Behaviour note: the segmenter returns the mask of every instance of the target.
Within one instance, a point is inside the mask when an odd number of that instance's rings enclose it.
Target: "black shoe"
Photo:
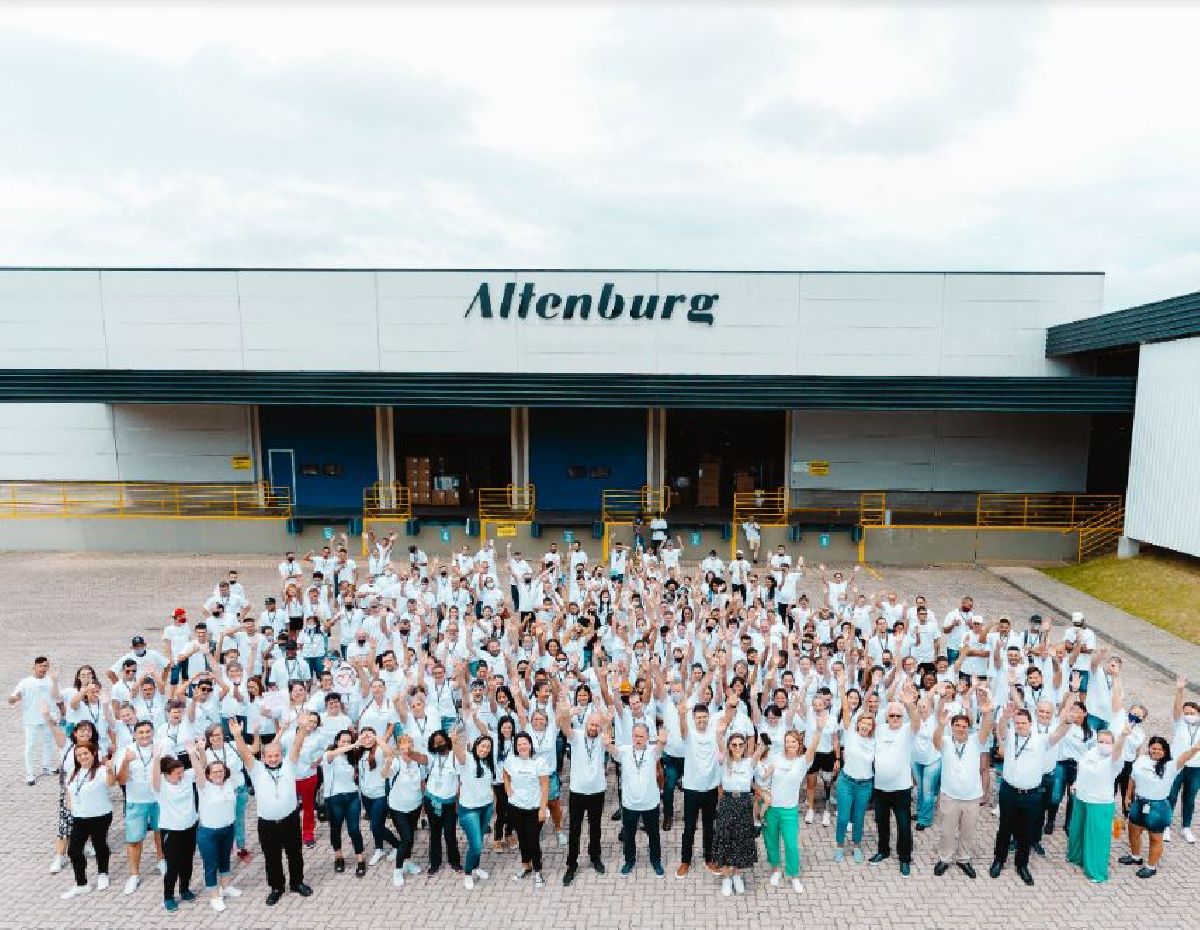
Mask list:
[[[1147,879],[1154,876],[1157,870],[1147,866],[1143,866],[1135,873],[1138,878]]]
[[[576,869],[573,867],[569,867],[563,874],[562,879],[562,883],[564,887],[570,886],[573,882],[576,874]]]
[[[313,893],[313,888],[302,882],[290,887],[291,891],[298,894],[303,897],[310,897]]]
[[[355,873],[356,877],[363,877],[366,875],[367,871],[366,863],[361,861],[356,864]]]
[[[665,815],[663,819],[662,826],[662,830],[668,832],[672,829],[673,823],[673,816],[669,815]]]
[[[279,890],[272,890],[266,898],[265,903],[268,906],[274,906],[282,899],[283,892]]]
[[[609,820],[616,821],[621,820],[622,816],[622,811],[619,807],[618,809],[614,811]]]
[[[905,861],[901,861],[899,865],[899,870],[901,875],[905,877],[909,877],[911,870],[911,864]]]
[[[315,848],[316,844],[315,838],[304,842],[305,849],[311,849]]]
[[[977,875],[976,871],[970,862],[959,862],[958,866],[970,879],[976,879]]]
[[[593,859],[591,862],[592,866],[596,873],[601,874],[606,874],[606,868],[603,862],[599,859]]]
[[[989,875],[994,879],[999,877],[1005,864],[1000,860],[994,860],[989,870]]]
[[[335,859],[335,863],[334,867],[335,873],[344,873],[346,868],[344,859],[338,858],[340,859]]]
[[[1143,864],[1143,860],[1141,857],[1137,857],[1127,854],[1122,856],[1117,860],[1119,864],[1128,866],[1133,865],[1141,866]]]
[[[1037,854],[1041,856],[1045,856],[1046,854],[1044,846],[1040,842],[1036,842],[1032,844],[1032,850]]]
[[[890,853],[877,852],[868,859],[868,862],[872,864],[877,864],[886,860],[890,857]]]
[[[1054,819],[1052,818],[1046,821],[1044,828],[1044,835],[1048,836],[1053,834],[1054,830]]]
[[[918,822],[915,826],[916,831],[920,832],[925,830],[927,826]]]
[[[943,876],[948,869],[949,866],[944,861],[938,861],[934,868],[934,875],[939,877]]]
[[[1028,868],[1025,866],[1021,866],[1016,869],[1017,873],[1023,882],[1028,886],[1034,886],[1034,879]]]
[[[426,875],[430,877],[437,874],[440,870],[441,866],[439,865],[434,867],[428,868],[425,872]]]

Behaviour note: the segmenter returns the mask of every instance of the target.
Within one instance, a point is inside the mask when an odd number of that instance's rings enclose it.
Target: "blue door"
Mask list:
[[[536,488],[538,510],[600,510],[602,491],[606,489],[639,489],[645,484],[647,417],[646,410],[580,410],[534,409],[530,411],[530,479]]]
[[[276,485],[293,484],[293,500],[297,515],[336,517],[361,514],[364,490],[378,480],[374,408],[264,405],[260,407],[261,446],[267,451],[268,478]]]

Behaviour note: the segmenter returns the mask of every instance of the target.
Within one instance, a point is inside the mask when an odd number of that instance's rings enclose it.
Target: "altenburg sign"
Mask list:
[[[519,290],[514,282],[505,283],[498,307],[494,307],[490,285],[486,282],[480,284],[463,317],[469,317],[474,310],[483,319],[527,318],[531,313],[544,320],[588,320],[594,311],[596,318],[609,321],[618,319],[627,313],[629,318],[635,320],[672,319],[676,312],[685,313],[689,322],[714,325],[713,308],[719,298],[718,294],[623,295],[617,292],[614,283],[604,283],[595,299],[591,293],[563,295],[552,292],[537,294],[535,283],[524,283]]]

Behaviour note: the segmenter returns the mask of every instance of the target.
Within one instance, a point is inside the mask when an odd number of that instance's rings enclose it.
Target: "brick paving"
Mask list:
[[[56,784],[50,776],[27,789],[21,775],[19,715],[10,709],[7,726],[9,751],[0,760],[0,822],[4,838],[0,845],[0,928],[169,926],[186,923],[199,927],[351,927],[368,930],[414,919],[426,926],[692,927],[719,921],[749,921],[762,928],[800,922],[817,927],[1011,927],[1046,922],[1060,930],[1152,924],[1156,930],[1194,928],[1200,901],[1200,846],[1170,843],[1158,877],[1143,882],[1115,863],[1109,884],[1095,887],[1065,861],[1061,830],[1047,841],[1047,859],[1033,858],[1037,887],[1027,890],[1009,867],[998,881],[985,875],[995,818],[984,815],[977,840],[979,879],[973,882],[954,869],[940,879],[932,875],[934,832],[917,833],[913,875],[902,879],[893,859],[881,866],[834,864],[831,855],[833,827],[801,826],[804,895],[767,885],[765,865],[750,876],[745,897],[721,898],[715,879],[699,867],[681,881],[672,875],[678,861],[679,829],[664,835],[667,878],[656,879],[643,858],[633,877],[620,879],[615,823],[604,821],[606,876],[595,876],[585,865],[571,889],[560,887],[564,855],[551,838],[546,847],[547,887],[538,893],[510,881],[517,854],[486,852],[482,864],[493,876],[469,893],[454,872],[416,878],[397,891],[384,862],[363,879],[334,873],[323,824],[319,826],[317,848],[306,855],[307,876],[316,893],[307,901],[290,894],[275,909],[266,909],[261,857],[234,868],[235,883],[247,893],[219,916],[201,899],[172,915],[163,911],[155,873],[145,874],[142,886],[131,898],[121,893],[127,863],[122,849],[113,858],[111,889],[65,903],[57,896],[70,885],[69,868],[56,877],[48,874],[55,820]],[[0,604],[0,624],[8,646],[0,656],[0,670],[7,689],[24,674],[34,653],[47,652],[60,679],[84,661],[107,666],[139,630],[156,642],[171,608],[182,604],[194,612],[227,567],[238,566],[252,604],[276,587],[275,559],[261,557],[204,557],[10,553],[8,595]],[[974,594],[979,611],[1023,618],[1044,608],[996,576],[976,569],[889,570],[863,586],[894,588],[909,597],[922,592],[940,613],[953,607],[962,593]],[[1137,661],[1127,661],[1127,693],[1151,706],[1150,732],[1165,731],[1171,691],[1170,677]],[[119,802],[110,840],[119,845],[122,837]],[[868,817],[866,851],[874,851],[874,831]],[[418,834],[418,855],[426,848],[427,834]]]

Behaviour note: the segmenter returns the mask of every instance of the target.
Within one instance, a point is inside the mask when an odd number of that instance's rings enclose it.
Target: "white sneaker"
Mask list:
[[[225,886],[220,893],[222,897],[235,898],[241,897],[243,893],[241,890],[233,886]]]
[[[1184,827],[1181,831],[1182,836],[1185,841],[1190,844],[1196,844],[1196,838],[1190,827]]]
[[[1163,832],[1163,838],[1164,842],[1171,842],[1172,838],[1171,835],[1171,831],[1170,827],[1166,827]]]
[[[91,886],[86,884],[81,886],[77,885],[72,886],[68,891],[61,894],[60,897],[63,900],[68,900],[72,898],[87,894],[92,890]]]
[[[810,807],[806,812],[804,820],[806,824],[810,825],[814,823],[814,810]]]
[[[398,849],[393,848],[388,855],[389,861],[394,862],[396,861],[398,854]]]
[[[57,854],[52,857],[50,868],[50,874],[58,874],[63,870],[65,862],[63,856]]]
[[[732,878],[732,884],[734,892],[738,894],[745,894],[745,885],[742,876],[739,874],[735,874]]]
[[[1000,808],[998,804],[995,804],[992,809],[992,815],[998,817],[1000,813]]]
[[[545,881],[541,872],[535,871],[533,875],[533,883],[535,888],[541,888],[545,886]]]
[[[110,877],[106,874],[99,874],[97,878],[96,889],[98,891],[106,890],[110,885]]]
[[[411,860],[407,860],[404,865],[404,869],[407,874],[414,875],[419,875],[422,871],[422,867],[418,864]]]
[[[560,831],[557,833],[558,845],[561,847],[567,845],[568,841],[568,834],[564,831]]]
[[[379,863],[385,856],[384,850],[380,848],[376,848],[371,857],[368,863],[368,867],[373,867]]]
[[[226,910],[226,905],[223,899],[219,896],[215,898],[210,898],[210,904],[213,910],[217,912],[222,912]]]
[[[793,892],[798,893],[803,893],[804,889],[801,880],[798,878],[792,878],[791,883]]]
[[[467,874],[464,878],[464,887],[469,890],[474,888],[475,884],[475,880],[472,874]]]
[[[136,875],[130,875],[127,880],[124,886],[123,893],[126,895],[131,895],[136,891],[140,884],[140,876]]]
[[[513,882],[522,882],[527,876],[526,870],[522,866],[512,877]]]
[[[159,874],[165,876],[167,869],[167,865],[165,860],[160,860],[156,863],[155,867]]]
[[[483,880],[487,880],[489,877],[489,873],[485,870],[480,868],[476,868],[473,873],[476,878]]]
[[[733,894],[732,882],[731,878],[727,877],[722,879],[721,886],[721,894],[728,897]]]
[[[821,823],[823,827],[829,827],[831,823],[831,819],[830,814],[827,809],[823,814]]]
[[[782,880],[783,874],[781,870],[777,870],[772,873],[770,880],[770,884],[773,886],[779,886]]]
[[[392,882],[394,886],[398,888],[403,887],[405,880],[403,868],[395,868],[393,871]]]

